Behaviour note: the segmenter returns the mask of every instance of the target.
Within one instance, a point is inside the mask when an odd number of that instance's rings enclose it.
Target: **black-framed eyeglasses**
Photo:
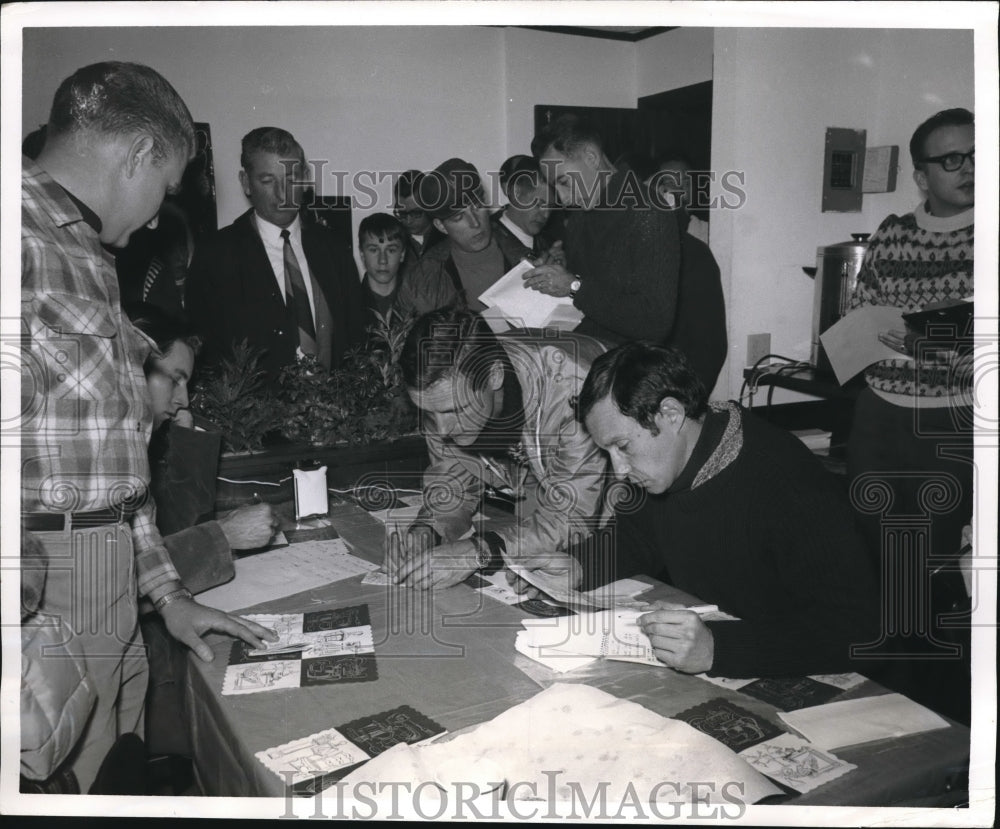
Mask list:
[[[935,163],[940,165],[946,172],[953,172],[958,170],[963,166],[966,159],[968,159],[974,164],[974,155],[975,151],[974,148],[966,153],[954,152],[932,157],[927,157],[922,159],[922,163]]]

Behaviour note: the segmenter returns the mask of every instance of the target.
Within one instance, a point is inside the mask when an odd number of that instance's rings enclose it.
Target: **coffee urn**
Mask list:
[[[850,310],[850,302],[865,253],[868,247],[869,233],[854,233],[851,240],[817,248],[817,264],[815,276],[811,361],[818,371],[832,372],[832,368],[820,342],[820,334],[834,324]]]

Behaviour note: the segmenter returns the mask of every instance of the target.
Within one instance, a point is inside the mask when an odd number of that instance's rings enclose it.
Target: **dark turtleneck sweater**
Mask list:
[[[741,619],[706,622],[714,637],[714,661],[710,673],[730,677],[793,676],[854,670],[864,672],[869,665],[849,659],[849,645],[877,640],[879,605],[875,574],[871,572],[844,488],[794,436],[729,403],[709,410],[690,459],[670,489],[661,495],[643,494],[640,507],[619,511],[608,530],[614,535],[615,579],[642,573],[667,582]]]

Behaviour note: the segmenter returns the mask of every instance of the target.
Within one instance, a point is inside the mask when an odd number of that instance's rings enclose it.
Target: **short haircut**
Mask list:
[[[175,314],[151,303],[137,302],[128,305],[125,310],[133,325],[141,331],[155,343],[159,353],[151,352],[144,363],[144,369],[147,373],[154,367],[156,360],[166,354],[176,342],[181,342],[189,346],[197,356],[203,342],[196,329],[189,319],[182,314]]]
[[[918,126],[910,140],[909,149],[914,169],[923,170],[923,161],[926,153],[925,144],[930,135],[939,128],[951,126],[963,126],[974,125],[974,114],[965,108],[953,108],[938,112]]]
[[[531,149],[534,158],[540,158],[551,148],[566,156],[574,155],[585,143],[593,143],[603,151],[604,143],[600,132],[595,125],[583,117],[573,114],[566,114],[556,119],[544,127],[532,140]]]
[[[470,381],[473,387],[478,390],[486,387],[492,366],[498,361],[505,362],[506,356],[496,336],[480,315],[471,311],[448,307],[425,314],[416,320],[404,344],[400,358],[400,364],[405,385],[410,389],[424,390],[440,380],[459,373]]]
[[[378,241],[401,241],[405,240],[407,233],[401,222],[392,215],[385,213],[375,213],[366,217],[361,221],[358,232],[359,246],[363,246],[367,235]]]
[[[94,131],[107,136],[124,136],[146,131],[153,139],[152,156],[158,163],[175,154],[191,159],[196,149],[193,121],[187,106],[169,82],[154,70],[141,64],[120,62],[102,62],[83,67],[64,80],[55,93],[47,126],[47,136],[59,136],[81,131]]]
[[[582,423],[593,407],[608,395],[622,414],[633,419],[655,435],[658,431],[654,419],[664,398],[673,398],[683,405],[685,414],[692,419],[702,418],[707,409],[708,395],[703,384],[691,367],[682,352],[677,349],[640,342],[633,342],[618,347],[598,357],[594,362],[580,392],[577,404],[577,416]]]
[[[394,184],[394,197],[397,202],[414,195],[419,185],[419,179],[423,175],[421,171],[414,169],[405,171],[401,174]]]
[[[528,186],[536,186],[541,180],[541,168],[538,160],[533,157],[521,154],[513,156],[504,161],[498,172],[498,180],[505,194],[510,198],[510,188],[515,187],[519,191]]]
[[[249,172],[250,166],[250,158],[256,153],[261,152],[274,154],[283,159],[297,159],[305,163],[305,157],[303,149],[291,133],[281,128],[275,127],[259,127],[252,130],[242,138],[240,162],[243,169]]]

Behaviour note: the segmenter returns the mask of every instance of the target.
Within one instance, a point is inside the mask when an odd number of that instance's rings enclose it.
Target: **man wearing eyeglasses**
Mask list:
[[[918,619],[886,618],[885,649],[909,658],[892,659],[893,674],[879,679],[923,703],[965,722],[969,721],[968,629],[962,653],[948,656],[946,641],[956,639],[956,630],[940,628],[937,616],[952,609],[952,596],[964,595],[960,571],[938,565],[961,552],[963,527],[971,522],[973,499],[972,454],[972,319],[941,338],[912,330],[891,332],[879,338],[901,352],[900,356],[870,365],[865,373],[867,387],[858,397],[848,449],[848,470],[861,529],[882,575],[887,612],[895,614],[889,596],[902,596],[898,616],[912,608]],[[961,108],[939,112],[918,127],[910,142],[915,181],[924,199],[911,214],[886,217],[872,238],[860,271],[851,307],[875,305],[900,307],[905,313],[950,305],[973,298],[975,132],[973,113]],[[889,495],[884,511],[872,508]]]

